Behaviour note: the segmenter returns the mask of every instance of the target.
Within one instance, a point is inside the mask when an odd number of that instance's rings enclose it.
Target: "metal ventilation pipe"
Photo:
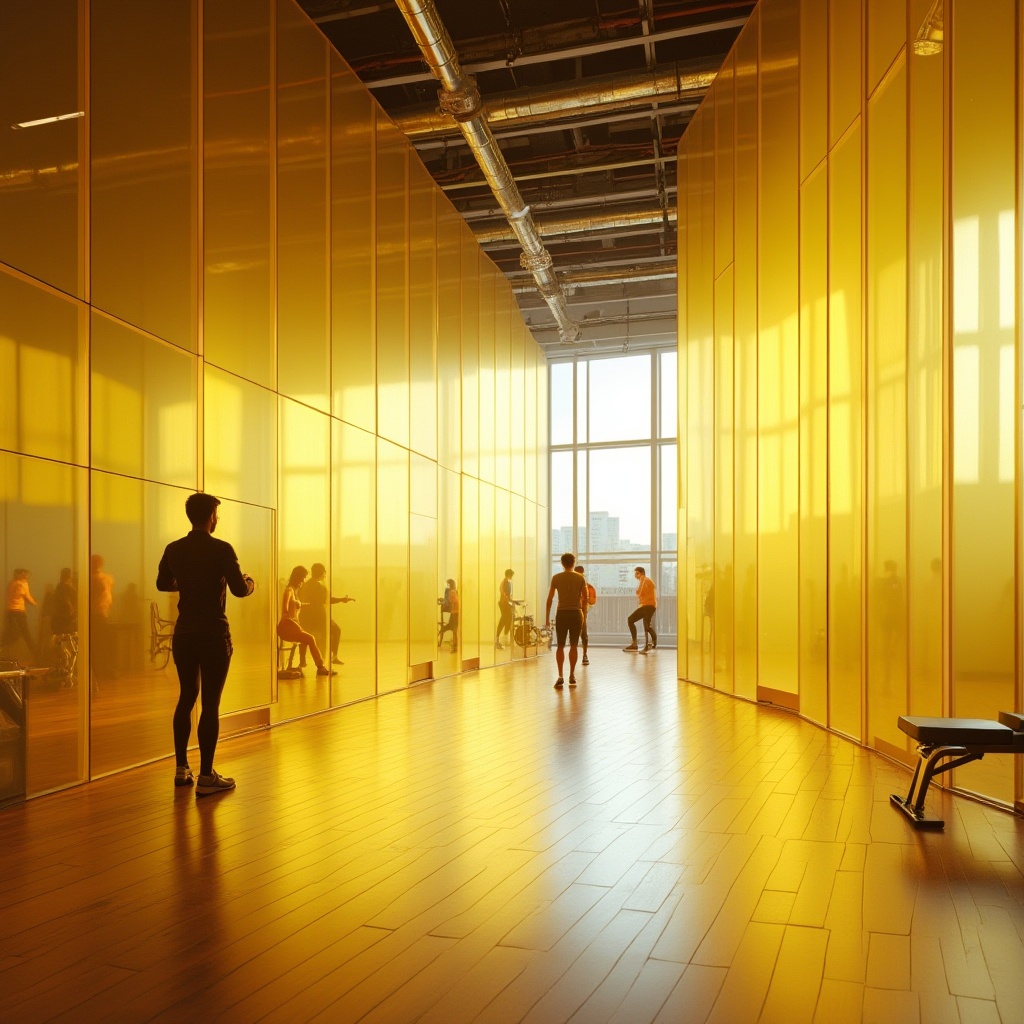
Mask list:
[[[562,275],[561,280],[566,289],[573,290],[585,287],[597,286],[620,285],[673,279],[677,277],[677,265],[674,260],[666,263],[653,263],[648,265],[615,270],[606,268],[571,271]],[[513,284],[513,293],[524,294],[533,290],[531,285],[525,284]]]
[[[524,202],[508,166],[486,121],[475,79],[462,73],[454,46],[431,0],[395,0],[432,74],[443,85],[438,97],[443,110],[456,120],[523,250],[520,259],[521,265],[532,273],[542,296],[556,321],[562,342],[570,345],[580,338],[580,329],[569,314],[566,299],[553,269],[551,257],[541,241],[529,208]]]
[[[592,77],[578,81],[505,92],[489,97],[483,105],[483,113],[488,124],[495,129],[510,125],[525,125],[571,114],[576,115],[597,109],[603,112],[612,112],[648,105],[652,102],[702,97],[718,75],[716,70],[685,71],[676,63],[640,70]],[[458,129],[446,111],[432,105],[412,108],[396,117],[395,124],[413,141],[453,133]]]
[[[669,223],[676,221],[676,212],[673,207],[665,211],[658,200],[640,203],[624,204],[557,215],[548,215],[538,220],[538,227],[543,235],[572,235],[596,232],[602,230],[624,229],[664,224],[666,217]],[[482,244],[516,240],[509,227],[502,222],[490,220],[471,224],[477,241]]]

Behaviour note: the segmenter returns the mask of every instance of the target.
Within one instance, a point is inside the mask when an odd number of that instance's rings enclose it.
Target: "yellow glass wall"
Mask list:
[[[679,614],[681,677],[741,694],[780,700],[815,721],[906,760],[912,751],[896,720],[903,713],[991,718],[1022,701],[1018,656],[1022,600],[1019,561],[1021,232],[1020,7],[1012,1],[942,4],[945,38],[937,45],[914,45],[931,9],[931,0],[761,0],[681,142],[679,153],[680,375],[681,478],[678,528],[687,576]],[[1021,799],[1012,759],[988,758],[954,773],[954,784],[1004,802]],[[711,564],[719,588],[732,558],[732,601],[716,600],[710,617],[700,601]],[[731,626],[734,671],[724,671],[721,649]],[[713,622],[714,671],[709,671],[708,631]]]
[[[498,570],[515,568],[516,596],[537,605],[536,564],[547,564],[547,370],[543,354],[522,323],[508,285],[370,95],[292,0],[190,0],[183,4],[118,4],[111,0],[58,0],[45,6],[17,0],[0,12],[0,107],[8,125],[43,115],[72,115],[45,127],[10,129],[0,153],[0,568],[7,583],[24,568],[37,602],[26,611],[30,643],[18,639],[10,654],[41,671],[31,682],[27,772],[0,757],[0,801],[50,790],[172,753],[171,721],[178,685],[168,643],[178,599],[154,589],[163,546],[187,532],[184,498],[198,487],[221,497],[219,532],[258,584],[252,597],[226,600],[235,651],[221,706],[223,735],[327,709],[479,664],[482,632],[492,662]],[[293,566],[324,564],[333,624],[318,640],[326,657],[337,636],[338,662],[331,678],[282,674],[276,632],[283,587]],[[463,595],[456,647],[437,645],[438,602],[450,577]],[[487,423],[488,479],[480,481],[481,414]],[[138,38],[160,38],[159,52],[138,50]]]

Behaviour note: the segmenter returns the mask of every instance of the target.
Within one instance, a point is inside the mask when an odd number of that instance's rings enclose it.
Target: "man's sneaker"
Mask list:
[[[200,796],[229,791],[235,787],[235,779],[224,777],[215,771],[209,775],[199,775],[196,784],[196,795]]]
[[[558,677],[554,685],[554,688],[559,689],[564,686],[564,680],[562,677]]]
[[[589,661],[588,657],[584,656],[581,661],[581,664],[585,666],[589,665]]]
[[[194,782],[193,772],[189,766],[177,766],[173,783],[177,787],[192,786]]]
[[[570,687],[577,686],[577,681],[574,676],[570,676],[568,683]]]
[[[325,665],[317,670],[316,676],[333,676],[337,675],[337,672],[330,669]]]
[[[504,650],[503,646],[500,642],[496,640],[494,645],[496,650]]]
[[[638,652],[638,647],[636,643],[634,643],[624,648],[623,647],[623,651],[628,652]]]

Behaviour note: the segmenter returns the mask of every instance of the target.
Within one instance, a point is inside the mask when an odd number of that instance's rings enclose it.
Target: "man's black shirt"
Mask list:
[[[179,592],[178,615],[174,634],[203,634],[230,635],[225,611],[226,588],[239,598],[251,595],[253,585],[243,577],[236,555],[231,545],[212,536],[203,530],[193,529],[189,534],[167,545],[159,565],[156,586],[159,591]]]

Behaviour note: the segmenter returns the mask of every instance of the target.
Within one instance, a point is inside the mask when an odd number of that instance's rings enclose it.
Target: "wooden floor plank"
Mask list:
[[[0,1021],[291,1021],[573,1022],[920,1021],[1021,1021],[1024,990],[1024,820],[945,792],[933,798],[948,821],[944,833],[917,833],[888,805],[888,793],[907,790],[909,773],[873,753],[782,712],[679,683],[671,657],[630,661],[593,648],[591,676],[576,694],[552,691],[549,657],[468,674],[223,742],[217,761],[239,779],[238,791],[206,800],[172,787],[166,761],[0,811],[5,866],[0,885]]]

